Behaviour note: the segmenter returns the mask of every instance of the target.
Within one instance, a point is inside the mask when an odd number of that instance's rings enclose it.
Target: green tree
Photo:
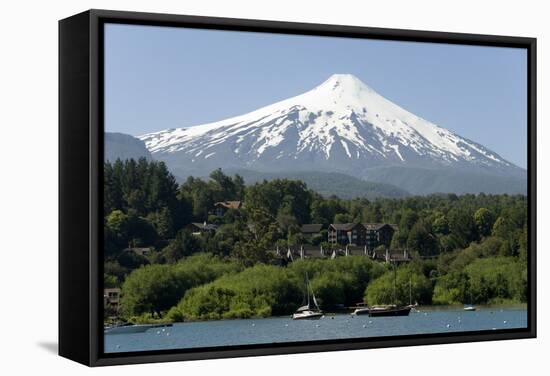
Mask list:
[[[492,235],[498,237],[502,239],[508,239],[512,230],[512,226],[511,224],[506,218],[502,217],[498,217],[494,223],[493,227],[492,228]]]
[[[430,256],[434,255],[438,253],[438,244],[437,240],[434,235],[429,232],[425,224],[421,221],[418,221],[412,228],[409,233],[407,241],[407,248],[412,251],[417,251],[420,255],[425,256]]]
[[[237,263],[223,260],[208,254],[201,254],[184,259],[176,264],[148,265],[133,271],[126,279],[122,287],[121,307],[124,317],[128,318],[148,313],[155,317],[160,317],[178,302],[190,288],[208,283],[226,274],[232,274],[242,270]]]
[[[455,237],[455,239],[460,245],[463,248],[467,247],[469,243],[477,239],[477,233],[473,217],[468,211],[461,209],[454,209],[450,211],[448,216],[450,233]]]
[[[170,211],[167,207],[163,207],[161,210],[153,213],[150,213],[147,218],[149,222],[153,225],[158,235],[163,239],[168,239],[174,236],[174,217]]]
[[[323,224],[327,226],[335,221],[335,214],[342,214],[346,212],[346,209],[343,207],[338,199],[332,198],[326,199],[319,195],[315,194],[314,199],[311,205],[311,217],[313,223],[318,223]]]
[[[458,271],[453,271],[438,279],[434,291],[434,304],[459,304],[463,303],[484,304],[509,302],[516,303],[525,302],[527,289],[526,278],[526,266],[514,257],[489,257],[485,258],[475,258]]]
[[[433,223],[432,228],[435,234],[440,235],[448,235],[449,233],[449,223],[447,219],[444,215],[441,215],[436,218]]]
[[[396,271],[390,270],[370,283],[365,290],[365,300],[369,305],[384,304],[395,304],[404,305],[416,302],[420,304],[431,304],[432,292],[432,283],[420,272],[410,267],[399,267]]]
[[[333,260],[298,260],[289,265],[289,269],[293,272],[297,279],[301,281],[302,287],[304,286],[303,281],[306,272],[307,272],[311,282],[314,293],[324,305],[344,304],[348,306],[353,305],[362,300],[365,289],[369,282],[383,274],[385,270],[383,265],[362,256],[350,256],[337,258]],[[334,294],[334,290],[338,291],[339,298]]]
[[[334,218],[334,223],[339,223],[337,224],[346,223],[350,223],[354,220],[353,219],[349,214],[342,213],[338,213],[340,214],[336,214]]]
[[[211,283],[194,288],[187,293],[175,308],[185,317],[197,320],[232,318],[267,317],[266,316],[287,314],[296,309],[301,299],[302,294],[298,281],[287,269],[268,265],[256,265],[237,274],[223,276]]]
[[[527,226],[525,226],[522,231],[519,238],[519,244],[520,248],[519,253],[519,257],[520,261],[526,263],[528,259],[528,254],[529,250],[528,245],[528,233]]]
[[[104,211],[105,217],[115,211],[120,211],[130,216],[139,217],[148,217],[154,213],[160,213],[166,209],[171,216],[170,220],[176,228],[181,225],[190,216],[186,213],[191,209],[177,199],[177,185],[174,176],[170,174],[163,162],[147,161],[144,157],[138,160],[131,159],[123,161],[118,160],[111,164],[107,161],[104,166],[105,177],[104,182]]]
[[[433,291],[433,304],[439,304],[446,305],[461,304],[466,303],[471,304],[474,302],[470,298],[469,278],[467,274],[463,272],[451,272],[438,279]]]
[[[418,213],[414,211],[411,209],[406,209],[402,212],[401,216],[401,220],[399,224],[399,227],[402,232],[408,236],[408,231],[410,231],[414,225],[418,220]]]
[[[474,220],[477,230],[480,235],[484,237],[490,235],[495,220],[493,213],[489,210],[485,208],[480,208],[475,212],[474,216]]]
[[[185,290],[185,282],[178,279],[173,268],[167,265],[151,265],[136,270],[125,281],[122,288],[123,293],[121,305],[126,316],[137,315],[144,313],[149,313],[159,315],[163,311],[171,307],[178,298],[182,295]]]
[[[162,251],[163,256],[168,263],[174,263],[185,257],[201,251],[201,244],[197,237],[184,230],[180,230],[176,235],[175,239],[170,242]]]
[[[279,227],[282,233],[288,236],[298,233],[300,228],[299,227],[296,218],[291,214],[287,214],[283,211],[280,211],[277,216],[276,220]]]
[[[366,207],[362,212],[362,220],[365,222],[372,222],[377,223],[382,221],[383,219],[383,215],[381,209],[381,204],[377,202],[374,203],[366,206]]]
[[[106,217],[104,229],[105,235],[105,244],[108,254],[116,254],[126,247],[147,246],[153,244],[156,240],[156,231],[150,223],[144,219],[133,214],[129,215],[119,210],[115,210]]]
[[[450,235],[443,235],[438,238],[439,244],[439,249],[443,252],[450,252],[455,250],[461,247],[461,242],[457,240],[456,236]]]
[[[300,181],[294,181],[286,179],[276,179],[268,182],[266,181],[247,187],[245,197],[247,210],[260,210],[264,211],[275,218],[281,208],[285,208],[285,214],[290,214],[294,216],[299,224],[309,223],[311,219],[310,214],[311,208],[312,194],[304,183]]]

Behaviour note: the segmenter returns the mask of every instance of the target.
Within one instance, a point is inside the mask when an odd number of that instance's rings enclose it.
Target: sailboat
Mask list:
[[[292,317],[293,320],[299,320],[303,319],[316,320],[320,319],[323,315],[323,313],[319,307],[315,296],[311,288],[308,277],[307,273],[306,271],[305,278],[306,289],[307,299],[307,304],[303,306],[299,307]]]
[[[470,298],[470,302],[469,304],[464,306],[463,310],[468,312],[472,312],[477,310],[477,309],[472,303],[472,295],[470,290],[469,294]]]
[[[410,304],[408,306],[399,306],[395,304],[391,304],[389,305],[383,305],[368,307],[360,307],[356,309],[353,313],[355,315],[364,315],[368,314],[369,317],[397,316],[408,316],[413,306]],[[396,299],[396,270],[394,265],[394,276],[393,297],[394,303]],[[409,294],[410,302],[412,302],[412,295],[411,286],[409,286]]]
[[[412,278],[409,278],[409,305],[406,307],[410,307],[412,310],[416,311],[416,307],[418,307],[418,302],[415,301],[414,305],[412,302]]]

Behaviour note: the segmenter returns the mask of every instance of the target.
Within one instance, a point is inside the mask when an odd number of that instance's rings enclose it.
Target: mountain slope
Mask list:
[[[370,182],[377,182],[399,187],[406,187],[407,191],[416,195],[423,195],[433,193],[451,193],[460,194],[485,192],[483,193],[501,194],[505,193],[512,194],[526,194],[526,178],[512,176],[496,175],[489,175],[485,173],[477,172],[470,172],[462,170],[453,170],[420,168],[400,167],[388,167],[376,168],[368,170],[365,178]]]
[[[152,158],[151,154],[143,141],[130,135],[119,133],[115,133],[105,132],[104,140],[105,160],[113,162],[117,159],[125,160],[126,159],[138,159],[143,157],[150,161]]]
[[[240,174],[248,185],[264,180],[271,180],[283,178],[294,180],[300,180],[307,184],[307,187],[326,197],[334,195],[344,199],[349,199],[363,197],[368,199],[383,198],[397,198],[409,196],[408,192],[396,186],[384,183],[370,182],[365,181],[340,173],[330,173],[305,171],[301,172],[280,172],[266,173],[248,170],[231,170],[226,172],[230,174]]]
[[[448,173],[477,174],[524,179],[524,171],[483,146],[429,122],[405,110],[383,97],[352,75],[334,75],[319,86],[305,93],[246,114],[214,123],[187,128],[170,129],[140,136],[156,159],[164,160],[178,175],[191,174],[220,167],[227,169],[246,169],[267,172],[306,171],[339,172],[365,179],[373,168],[395,167],[443,170]],[[403,188],[408,190],[406,181]],[[429,181],[425,190],[429,191]]]

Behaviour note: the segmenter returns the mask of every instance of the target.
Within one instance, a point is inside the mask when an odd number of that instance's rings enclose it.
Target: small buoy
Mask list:
[[[363,328],[366,328],[366,325],[363,325]]]
[[[371,320],[367,323],[372,324],[372,320]]]
[[[429,314],[426,312],[425,311],[424,316],[427,316]]]
[[[314,325],[317,327],[320,327],[320,325],[318,324]]]
[[[169,336],[171,334],[168,332],[167,331],[166,336]]]
[[[116,346],[117,349],[121,347],[121,345],[119,344],[117,345]]]
[[[449,328],[452,326],[449,324],[447,324],[446,327]]]
[[[255,325],[255,323],[250,324],[254,327]]]
[[[160,334],[160,331],[157,331],[157,334]]]
[[[290,325],[286,324],[285,323],[285,327],[288,327]]]
[[[162,331],[165,332],[165,328],[162,328]]]
[[[507,324],[507,321],[505,320],[504,319],[503,324]]]
[[[332,316],[331,319],[334,320],[334,316]]]

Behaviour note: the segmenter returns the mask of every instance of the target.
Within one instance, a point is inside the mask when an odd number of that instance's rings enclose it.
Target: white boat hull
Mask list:
[[[303,311],[305,312],[300,312],[293,314],[292,319],[295,320],[317,320],[322,318],[324,313],[320,312],[308,311]]]
[[[155,328],[160,328],[171,327],[173,324],[139,324],[137,325],[132,325],[116,326],[104,329],[104,334],[126,334],[141,333],[145,332],[150,329]]]
[[[368,315],[370,309],[368,308],[358,308],[351,314],[356,315]]]

